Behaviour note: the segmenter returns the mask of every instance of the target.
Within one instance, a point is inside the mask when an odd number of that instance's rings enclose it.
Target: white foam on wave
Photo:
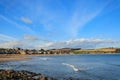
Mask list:
[[[79,69],[73,65],[71,64],[66,63],[62,63],[62,64],[70,67],[75,71],[79,71]]]
[[[39,58],[42,60],[48,61],[50,59],[46,58]]]
[[[20,61],[23,63],[27,63],[29,61]]]

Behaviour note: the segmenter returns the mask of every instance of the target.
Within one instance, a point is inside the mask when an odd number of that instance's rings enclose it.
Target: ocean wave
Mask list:
[[[110,65],[120,67],[120,64],[108,63]]]
[[[48,61],[50,59],[46,58],[39,58],[42,60]]]
[[[29,61],[21,61],[21,63],[27,63]]]
[[[66,63],[62,63],[62,64],[70,67],[75,71],[79,71],[79,68],[78,68],[74,65]]]

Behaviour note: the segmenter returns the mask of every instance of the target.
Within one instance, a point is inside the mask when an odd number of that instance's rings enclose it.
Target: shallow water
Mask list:
[[[26,70],[35,72],[44,74],[61,80],[64,78],[68,78],[70,77],[77,78],[81,80],[120,80],[120,54],[83,54],[85,55],[81,54],[83,55],[73,55],[55,56],[42,56],[32,57],[32,59],[30,60],[20,61],[16,61],[4,62],[0,63],[0,69],[7,69],[22,70]]]

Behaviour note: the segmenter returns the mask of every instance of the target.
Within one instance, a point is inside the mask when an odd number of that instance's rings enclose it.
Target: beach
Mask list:
[[[0,69],[0,79],[4,80],[8,79],[6,80],[14,80],[18,79],[19,80],[59,80],[55,78],[53,78],[51,77],[43,74],[42,75],[40,71],[39,73],[32,71],[32,72],[28,70],[24,70],[23,68],[23,70],[19,70],[20,68],[18,70],[10,69]],[[8,63],[10,62],[8,61],[13,62],[18,60],[21,61],[29,60],[27,61],[31,60],[31,57],[44,57],[49,56],[47,57],[52,56],[59,56],[54,54],[48,55],[49,54],[45,55],[35,54],[30,55],[26,54],[28,55],[14,54],[0,54],[0,58],[1,66],[5,63],[9,62]],[[16,66],[18,65],[15,64],[10,64]],[[75,79],[72,78],[67,78],[73,80]],[[65,55],[67,54],[63,54],[60,56]],[[41,61],[45,59],[44,58],[42,59],[41,60]],[[65,77],[64,80],[67,80]],[[22,64],[26,66],[24,63]],[[5,68],[5,65],[4,66]]]
[[[0,54],[0,62],[7,61],[20,60],[25,60],[30,59],[30,56],[32,55],[26,55],[14,54]]]
[[[29,54],[21,55],[21,54],[0,54],[0,62],[4,62],[4,61],[13,61],[13,60],[28,60],[28,59],[32,59],[30,57],[33,57],[33,56],[56,56],[60,54],[31,54],[30,56]],[[68,55],[68,54],[61,54],[61,55]],[[69,55],[70,55],[70,54]]]

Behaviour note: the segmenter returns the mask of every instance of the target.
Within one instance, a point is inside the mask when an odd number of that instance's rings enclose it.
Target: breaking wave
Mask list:
[[[62,64],[70,67],[75,71],[79,71],[80,70],[76,67],[75,66],[75,65],[70,64],[66,63],[62,63]]]
[[[42,60],[48,61],[50,59],[46,58],[39,58]]]

